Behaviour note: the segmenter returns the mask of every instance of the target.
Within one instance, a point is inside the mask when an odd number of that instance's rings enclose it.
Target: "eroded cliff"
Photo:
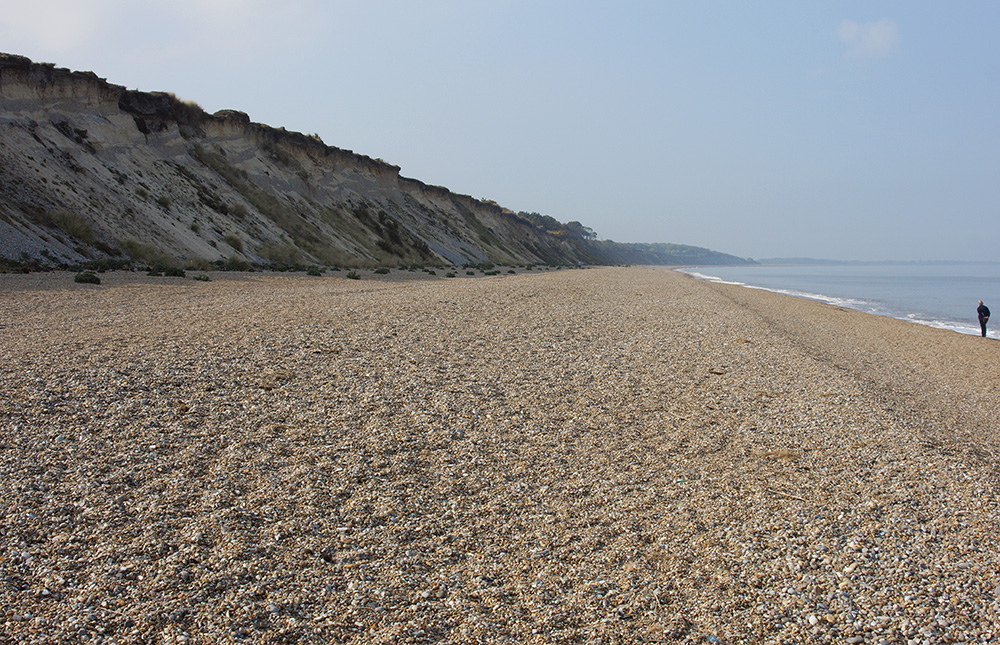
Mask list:
[[[497,205],[399,176],[399,167],[325,144],[317,138],[252,122],[246,114],[232,110],[210,114],[169,94],[129,91],[88,72],[74,72],[11,55],[0,55],[0,257],[66,265],[102,257],[128,257],[144,261],[354,265],[464,263],[570,263],[593,260],[582,241],[554,234]]]

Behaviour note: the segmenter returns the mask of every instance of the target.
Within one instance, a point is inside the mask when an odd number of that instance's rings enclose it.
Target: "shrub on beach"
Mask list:
[[[156,263],[147,273],[147,275],[152,276],[183,277],[187,276],[184,269],[160,263]]]
[[[249,262],[241,258],[234,256],[229,256],[223,263],[222,269],[228,271],[247,271],[253,269]]]
[[[353,271],[350,271],[346,276],[346,278],[354,280],[360,280],[360,276],[357,272]]]
[[[100,284],[101,282],[100,278],[92,271],[85,271],[76,274],[74,278],[74,282],[79,283]]]

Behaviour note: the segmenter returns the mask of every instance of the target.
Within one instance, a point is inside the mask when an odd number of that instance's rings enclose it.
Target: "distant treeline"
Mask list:
[[[588,264],[615,265],[669,265],[673,266],[710,265],[738,265],[755,264],[754,261],[700,247],[667,243],[621,243],[610,240],[598,240],[596,231],[576,221],[562,223],[550,216],[532,212],[518,212],[519,217],[556,236],[564,238],[565,242],[575,247],[579,256]]]

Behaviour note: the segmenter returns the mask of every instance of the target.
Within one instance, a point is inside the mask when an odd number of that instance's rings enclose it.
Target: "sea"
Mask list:
[[[679,270],[701,279],[729,283],[824,302],[873,314],[891,317],[966,334],[981,335],[976,310],[980,299],[993,310],[996,329],[988,329],[988,337],[1000,339],[1000,263],[837,263],[839,264],[761,265],[714,267],[690,267]]]

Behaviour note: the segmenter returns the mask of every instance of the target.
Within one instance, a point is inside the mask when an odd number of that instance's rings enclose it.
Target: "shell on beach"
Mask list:
[[[996,366],[1000,350],[969,337],[648,268],[604,268],[449,280],[345,279],[214,273],[208,283],[109,273],[99,288],[73,284],[71,275],[0,276],[0,406],[2,638],[10,642],[341,642],[364,643],[474,642],[601,643],[668,642],[992,642],[1000,637],[1000,557],[997,550],[999,386],[968,366]]]

